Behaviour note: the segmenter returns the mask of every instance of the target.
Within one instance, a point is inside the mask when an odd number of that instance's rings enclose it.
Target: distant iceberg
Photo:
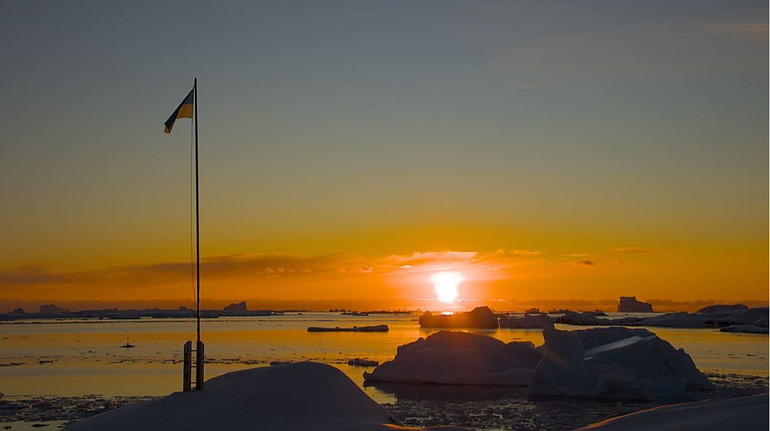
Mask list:
[[[617,307],[617,312],[653,312],[653,308],[651,304],[637,300],[635,296],[627,297],[622,297],[622,295],[619,299],[619,303]]]

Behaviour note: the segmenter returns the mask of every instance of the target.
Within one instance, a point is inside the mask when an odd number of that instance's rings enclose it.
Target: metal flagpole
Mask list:
[[[199,345],[201,341],[200,334],[200,256],[199,233],[199,179],[198,156],[199,147],[198,142],[198,108],[197,81],[197,76],[194,81],[194,111],[195,133],[195,171],[196,207],[196,299],[197,321],[197,342]]]
[[[198,161],[199,157],[198,132],[198,107],[197,76],[194,81],[194,112],[195,134],[195,149],[196,205],[196,298],[197,330],[196,357],[196,390],[202,390],[204,386],[204,364],[205,360],[204,345],[201,341],[200,332],[200,248],[199,235],[200,231],[199,224],[199,211],[200,207],[199,200],[199,165]]]
[[[201,340],[200,331],[200,232],[199,226],[200,222],[199,212],[200,208],[199,197],[199,144],[197,76],[192,90],[194,112],[193,117],[195,141],[195,231],[196,257],[196,326],[197,340],[195,348],[196,358],[195,366],[196,370],[195,376],[196,390],[202,390],[204,385],[204,363],[205,359],[204,346]],[[192,354],[193,350],[191,341],[187,341],[184,346],[183,361],[183,391],[191,391],[192,372]],[[181,117],[191,118],[186,106],[189,102],[187,96],[165,124],[166,126],[165,132],[170,133],[175,120]]]

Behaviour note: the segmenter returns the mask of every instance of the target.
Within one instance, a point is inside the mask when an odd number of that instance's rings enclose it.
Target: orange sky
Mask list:
[[[554,253],[535,250],[499,250],[487,252],[453,251],[429,252],[373,257],[339,253],[320,256],[276,255],[231,255],[206,258],[202,264],[203,307],[218,308],[229,301],[250,300],[250,308],[308,308],[319,309],[360,306],[396,309],[461,309],[483,304],[507,310],[520,309],[527,304],[552,308],[578,303],[583,309],[600,307],[610,311],[618,296],[636,295],[641,299],[671,300],[684,304],[699,300],[725,302],[766,301],[767,274],[758,274],[751,268],[762,264],[748,258],[727,260],[722,256],[699,256],[685,250],[666,250],[627,246],[607,250],[603,253]],[[163,263],[66,272],[35,265],[22,266],[0,274],[5,312],[16,306],[31,306],[48,301],[65,304],[81,301],[97,301],[100,306],[115,301],[150,301],[145,306],[167,306],[190,305],[193,297],[190,263]],[[463,275],[458,303],[451,307],[438,302],[430,277],[440,271],[457,271]],[[699,307],[680,305],[678,309]]]
[[[231,9],[212,2],[189,7],[139,0],[132,2],[61,3],[54,10],[33,2],[4,2],[0,20],[4,58],[0,86],[0,312],[20,304],[137,301],[168,305],[192,300],[190,274],[191,120],[181,118],[168,136],[162,124],[199,79],[202,296],[215,305],[248,298],[251,304],[356,304],[413,308],[438,307],[429,276],[443,269],[462,272],[461,305],[485,303],[517,308],[528,301],[613,304],[620,295],[660,301],[769,301],[768,2],[606,2],[595,8],[576,2],[427,1],[357,2],[324,1],[252,2]],[[191,41],[190,28],[203,29]]]

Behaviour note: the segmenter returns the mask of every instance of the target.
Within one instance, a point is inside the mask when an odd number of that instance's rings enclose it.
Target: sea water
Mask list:
[[[185,341],[195,339],[195,319],[152,319],[130,320],[50,320],[23,320],[0,323],[0,391],[7,396],[80,396],[94,394],[104,396],[163,395],[182,390],[182,354]],[[377,314],[366,316],[343,316],[338,313],[319,313],[304,312],[262,317],[225,317],[201,320],[201,328],[206,356],[205,374],[207,379],[235,370],[258,366],[269,366],[270,362],[315,361],[330,364],[344,372],[371,397],[382,404],[396,402],[396,394],[363,385],[362,372],[373,369],[347,365],[349,358],[363,358],[383,362],[394,358],[398,346],[426,337],[438,330],[420,328],[415,315]],[[768,377],[768,335],[725,333],[713,329],[647,328],[677,348],[684,348],[702,372]],[[504,341],[531,341],[535,346],[543,344],[542,330],[537,329],[474,330]],[[343,327],[378,325],[387,324],[390,330],[385,333],[343,332],[308,333],[308,326]],[[586,329],[558,324],[559,329]],[[126,342],[136,347],[125,348]]]

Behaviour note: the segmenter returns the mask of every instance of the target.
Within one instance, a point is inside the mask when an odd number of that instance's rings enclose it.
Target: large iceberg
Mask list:
[[[563,331],[550,328],[544,328],[545,349],[529,389],[531,397],[585,397],[648,400],[662,399],[667,400],[683,399],[687,390],[714,389],[713,384],[698,370],[690,357],[682,349],[678,350],[648,330],[614,327],[572,331]]]
[[[517,342],[505,343],[489,336],[458,332],[441,331],[426,338],[398,347],[397,354],[394,360],[383,363],[371,373],[364,372],[364,378],[368,381],[383,382],[454,384],[478,384],[524,386],[530,383],[541,355],[531,342]]]

